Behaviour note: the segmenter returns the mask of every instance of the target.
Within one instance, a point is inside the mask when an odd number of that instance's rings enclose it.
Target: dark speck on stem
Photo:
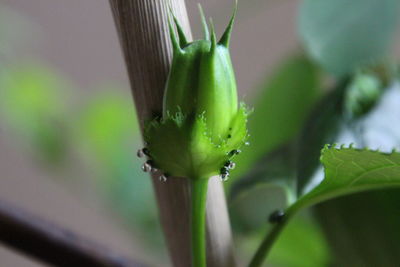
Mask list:
[[[280,223],[284,220],[285,216],[285,214],[283,210],[277,210],[270,214],[270,215],[268,219],[270,223]]]

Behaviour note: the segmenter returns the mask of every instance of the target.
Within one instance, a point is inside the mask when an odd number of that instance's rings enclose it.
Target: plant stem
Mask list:
[[[286,225],[290,217],[286,215],[286,219],[285,217],[283,221],[276,223],[275,224],[272,229],[268,232],[252,259],[249,265],[249,267],[258,267],[262,265],[272,247],[279,235]]]
[[[209,178],[196,178],[191,180],[192,195],[191,226],[191,233],[192,255],[192,267],[205,267],[206,265],[206,212],[207,192],[208,182]]]

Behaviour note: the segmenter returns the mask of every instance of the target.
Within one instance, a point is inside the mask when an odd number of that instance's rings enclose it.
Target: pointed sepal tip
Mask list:
[[[221,38],[218,43],[218,44],[226,47],[227,48],[229,47],[230,37],[231,39],[231,34],[233,26],[237,11],[237,0],[235,2],[234,10],[228,25],[223,34]]]

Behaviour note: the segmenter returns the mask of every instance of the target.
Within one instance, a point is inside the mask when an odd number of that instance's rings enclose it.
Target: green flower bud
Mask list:
[[[236,11],[236,7],[234,13],[227,28],[218,43],[212,26],[210,35],[203,13],[200,9],[205,35],[205,39],[188,42],[176,18],[174,20],[178,32],[177,36],[170,22],[171,39],[174,51],[172,65],[166,85],[164,98],[162,118],[151,122],[146,128],[145,140],[148,144],[149,155],[152,159],[156,167],[171,175],[195,178],[205,178],[219,174],[225,176],[229,174],[227,163],[236,153],[248,136],[246,127],[247,111],[244,105],[238,106],[236,83],[229,53],[229,42]]]

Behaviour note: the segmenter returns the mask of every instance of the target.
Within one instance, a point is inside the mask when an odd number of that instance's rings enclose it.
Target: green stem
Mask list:
[[[192,197],[191,226],[191,233],[192,255],[192,267],[206,267],[206,204],[207,196],[208,178],[195,178],[191,180]]]
[[[265,260],[268,254],[279,235],[286,225],[290,217],[286,215],[286,218],[281,222],[275,224],[272,229],[268,232],[252,259],[249,265],[249,267],[258,267],[262,265],[262,264]]]

